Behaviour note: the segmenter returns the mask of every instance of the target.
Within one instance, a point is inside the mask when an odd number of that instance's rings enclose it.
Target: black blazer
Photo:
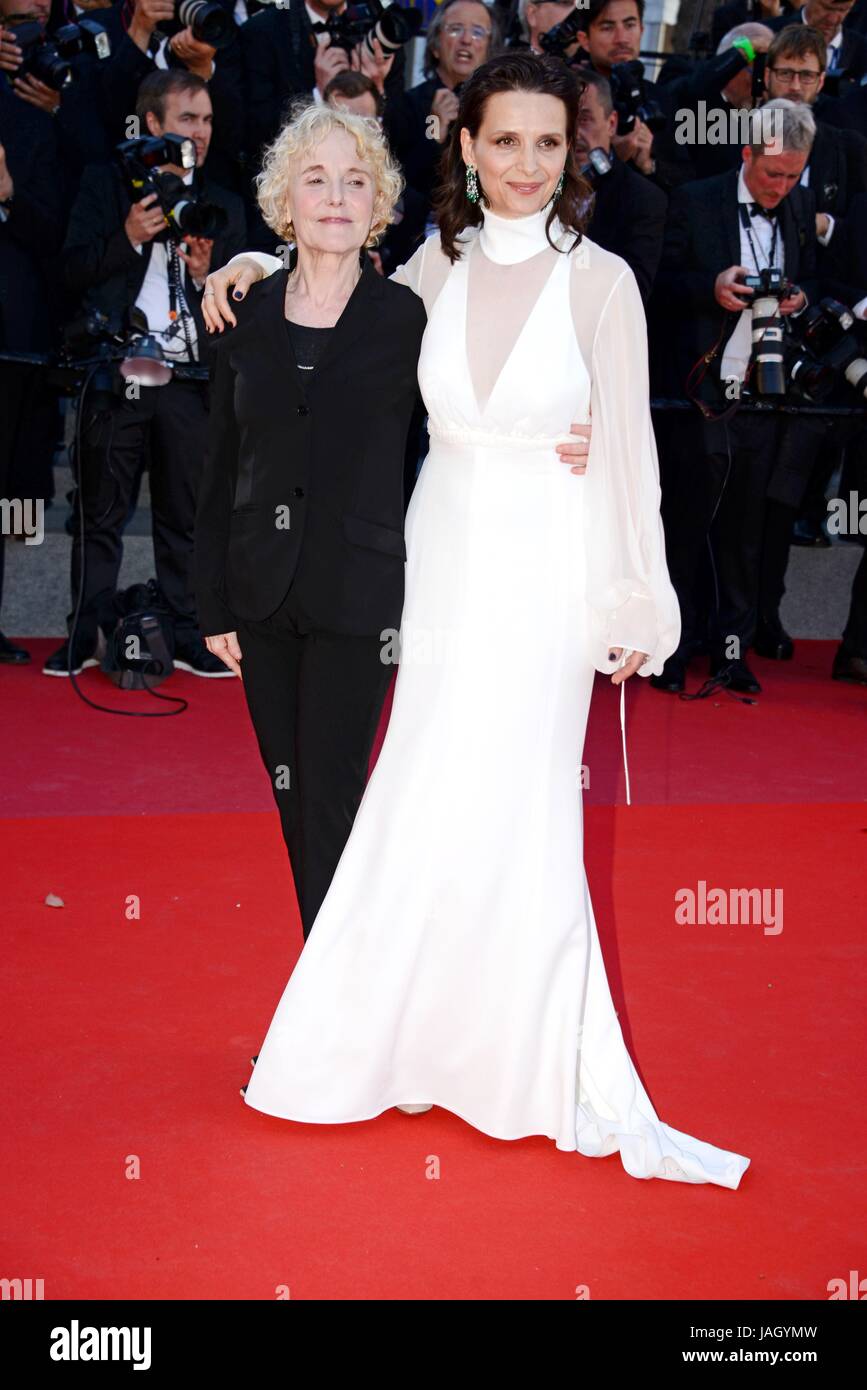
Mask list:
[[[651,368],[654,392],[682,398],[688,373],[698,358],[713,347],[722,333],[720,349],[706,376],[702,397],[719,405],[721,392],[719,373],[724,348],[739,319],[739,313],[721,309],[713,294],[718,273],[741,262],[739,219],[737,197],[738,171],[731,171],[713,178],[683,185],[675,191],[670,201],[663,253],[651,303]],[[787,278],[799,284],[811,302],[818,296],[815,224],[815,200],[811,191],[796,185],[779,206]]]
[[[0,350],[38,353],[47,352],[52,345],[55,308],[51,274],[63,239],[63,219],[59,168],[52,117],[26,103],[14,93],[4,76],[0,73],[0,139],[15,188],[7,220],[0,221]]]
[[[852,201],[847,218],[840,228],[835,230],[829,249],[826,283],[823,288],[834,297],[851,307],[867,296],[867,193],[862,193]]]
[[[648,299],[662,252],[667,204],[666,195],[648,179],[615,156],[611,172],[600,179],[595,191],[595,201],[587,235],[605,249],[621,256],[633,270],[644,302]]]
[[[285,267],[256,284],[234,309],[238,326],[225,329],[214,354],[208,451],[198,500],[195,541],[195,589],[201,631],[207,636],[237,629],[237,619],[264,619],[279,607],[291,587],[305,613],[320,626],[339,633],[362,635],[399,627],[404,597],[404,455],[411,416],[418,396],[417,363],[426,317],[422,301],[408,288],[381,277],[365,255],[361,275],[310,379],[297,369],[285,324],[284,295],[288,271]]]

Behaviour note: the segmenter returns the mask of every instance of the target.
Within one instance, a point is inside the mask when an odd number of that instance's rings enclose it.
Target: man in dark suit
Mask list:
[[[856,30],[846,26],[846,21],[854,8],[855,0],[806,0],[800,11],[794,14],[784,14],[769,23],[769,27],[776,32],[794,24],[806,25],[819,31],[824,38],[827,48],[827,67],[826,90],[830,96],[843,95],[852,84],[858,85],[867,74],[867,39]]]
[[[854,131],[838,131],[827,125],[814,110],[816,118],[816,134],[801,182],[815,193],[817,213],[817,233],[822,249],[829,245],[853,197],[867,190],[867,140]],[[769,98],[786,98],[813,106],[822,93],[826,76],[826,44],[820,32],[805,25],[789,25],[777,34],[768,52],[765,76],[765,83]]]
[[[380,276],[362,253],[361,274],[312,371],[299,369],[287,331],[284,304],[288,275],[298,261],[293,247],[289,266],[258,282],[233,309],[238,324],[218,338],[207,461],[196,517],[196,597],[204,634],[239,643],[246,699],[273,790],[295,880],[306,939],[344,848],[365,784],[370,750],[393,667],[383,653],[382,639],[400,628],[404,591],[404,448],[417,393],[416,366],[426,319],[422,301],[406,288]]]
[[[862,193],[852,201],[846,221],[832,245],[831,256],[833,279],[829,286],[831,293],[851,308],[857,321],[856,334],[867,358],[867,193]],[[862,531],[857,539],[866,546],[854,578],[849,611],[840,646],[835,654],[832,672],[834,679],[867,685],[867,545]],[[851,438],[839,487],[839,496],[848,501],[851,491],[861,500],[867,495],[867,422],[862,418]],[[865,521],[860,517],[852,520],[863,527]]]
[[[346,7],[346,0],[312,0],[302,4],[297,2],[286,6],[270,5],[245,23],[240,32],[247,101],[247,128],[246,149],[251,168],[258,171],[261,148],[275,138],[293,100],[319,101],[329,80],[341,69],[356,63],[370,76],[387,99],[403,90],[405,59],[403,49],[399,49],[392,59],[373,63],[360,45],[348,56],[345,50],[329,43],[325,33],[314,31],[313,23],[325,23],[331,15],[339,16]]]
[[[458,109],[457,88],[484,62],[497,51],[501,39],[497,13],[479,0],[445,0],[433,16],[426,33],[423,82],[388,99],[384,115],[384,128],[390,147],[401,165],[407,184],[423,202],[426,214],[430,206],[440,157]]]
[[[780,316],[801,312],[817,293],[815,211],[812,195],[798,184],[809,155],[815,124],[806,106],[774,102],[765,109],[776,119],[774,154],[761,143],[744,149],[742,169],[679,188],[671,199],[665,243],[652,304],[654,394],[682,399],[691,370],[703,360],[701,376],[693,389],[712,414],[738,404],[751,360],[751,292],[743,277],[771,265],[798,287],[779,302]],[[777,575],[781,539],[790,533],[792,516],[779,510],[791,504],[794,468],[778,418],[741,412],[723,420],[676,424],[674,448],[664,448],[663,508],[669,565],[682,610],[684,640],[655,683],[660,689],[683,690],[686,660],[705,640],[697,588],[702,555],[709,542],[719,600],[709,628],[711,672],[736,690],[755,691],[761,688],[743,658],[755,641],[760,622],[762,556],[769,543],[775,548]]]
[[[612,153],[611,141],[617,122],[608,81],[589,67],[579,71],[579,82],[583,85],[575,143],[582,165],[587,168],[591,151],[600,150],[610,159],[610,170],[603,174],[592,173],[595,199],[591,220],[587,229],[588,236],[606,249],[623,257],[633,270],[645,303],[648,299],[662,252],[667,201],[663,192]]]
[[[47,265],[57,257],[63,235],[60,173],[51,116],[23,102],[0,75],[0,352],[44,355],[52,350],[55,336]],[[25,362],[0,362],[0,497],[44,502],[51,494],[44,485],[50,474],[57,414],[45,385],[43,367]],[[10,642],[0,631],[0,663],[19,664],[29,661],[28,651]],[[0,603],[2,592],[5,533],[0,530]]]
[[[45,674],[63,676],[96,662],[100,627],[106,636],[114,624],[113,601],[122,554],[122,529],[148,443],[150,447],[150,479],[157,578],[173,618],[176,665],[203,677],[229,674],[203,645],[193,598],[191,568],[196,497],[207,428],[207,382],[175,377],[163,385],[127,384],[106,413],[85,405],[78,474],[85,514],[84,537],[73,531],[71,586],[73,598],[79,592],[84,554],[84,590],[74,651],[70,649],[74,610],[67,618],[71,636],[46,661]],[[192,186],[199,200],[220,206],[224,225],[214,238],[187,236],[181,242],[166,233],[166,221],[153,193],[135,202],[115,165],[90,165],[72,211],[63,256],[67,284],[79,297],[83,312],[123,315],[135,306],[146,318],[167,359],[180,364],[201,362],[208,344],[199,304],[213,252],[221,263],[243,247],[246,234],[242,200],[209,181],[200,172],[208,151],[212,109],[205,80],[183,71],[153,72],[140,87],[136,109],[142,128],[152,135],[170,133],[191,138],[196,150],[196,169],[167,165],[164,169]]]
[[[579,42],[594,70],[610,80],[612,68],[619,64],[639,61],[643,30],[644,0],[589,0],[578,9],[580,27],[578,33]],[[641,118],[636,115],[629,130],[612,137],[613,146],[618,157],[644,176],[655,179],[668,188],[668,177],[657,165],[657,142],[653,132]],[[642,101],[668,105],[666,96],[651,79],[644,77],[641,85]]]

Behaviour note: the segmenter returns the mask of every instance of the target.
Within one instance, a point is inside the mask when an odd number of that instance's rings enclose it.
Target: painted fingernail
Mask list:
[[[243,292],[236,290],[233,293],[233,299],[239,300],[243,299]]]
[[[609,651],[609,660],[616,660],[616,653],[613,651]]]

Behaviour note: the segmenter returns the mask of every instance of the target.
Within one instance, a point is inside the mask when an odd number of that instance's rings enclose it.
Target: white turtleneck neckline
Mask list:
[[[483,224],[479,232],[479,242],[484,255],[493,262],[501,264],[514,264],[536,255],[550,245],[544,229],[550,212],[550,204],[537,211],[528,215],[512,218],[503,216],[488,208],[482,210]],[[563,231],[556,217],[551,228],[552,241],[557,244],[558,234]]]

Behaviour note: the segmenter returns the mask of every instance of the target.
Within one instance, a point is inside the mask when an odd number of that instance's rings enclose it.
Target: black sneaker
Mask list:
[[[28,650],[13,643],[0,631],[0,662],[10,664],[27,664],[31,658]]]
[[[87,643],[77,642],[74,655],[74,663],[70,673],[70,643],[68,639],[46,659],[41,673],[51,676],[68,677],[71,673],[77,675],[87,667],[99,665],[98,644],[96,639]]]
[[[207,678],[235,677],[235,673],[218,657],[207,649],[204,642],[193,643],[176,647],[173,661],[176,668]]]

